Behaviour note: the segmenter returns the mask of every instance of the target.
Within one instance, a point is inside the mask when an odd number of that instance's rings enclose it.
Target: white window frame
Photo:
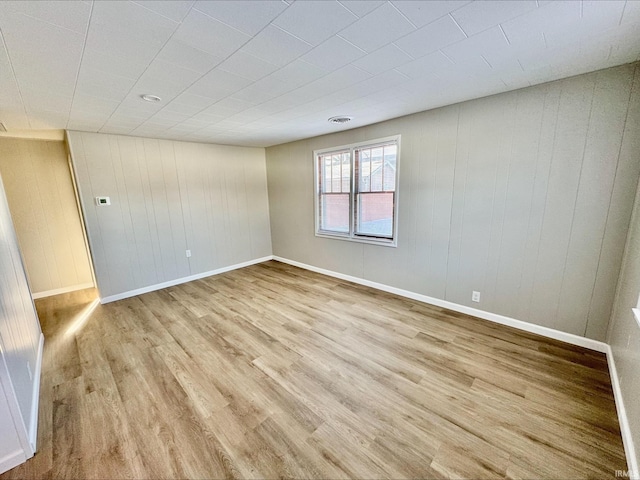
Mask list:
[[[316,150],[313,151],[314,190],[314,204],[315,236],[319,237],[391,247],[397,247],[398,237],[399,178],[400,174],[401,140],[401,134],[392,136]],[[356,178],[355,171],[355,149],[363,147],[375,147],[375,146],[395,141],[397,146],[396,161],[395,189],[393,213],[393,235],[391,239],[359,235],[355,234],[355,212],[356,204],[355,200],[356,188],[355,182]],[[350,150],[351,186],[349,196],[349,233],[343,233],[320,230],[320,217],[319,213],[320,201],[320,190],[318,157],[325,154],[344,151]]]

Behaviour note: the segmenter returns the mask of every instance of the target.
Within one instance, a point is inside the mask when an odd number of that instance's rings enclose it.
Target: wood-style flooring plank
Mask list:
[[[46,338],[42,374],[37,455],[26,463],[2,475],[0,479],[49,478],[379,478],[562,479],[615,478],[615,470],[627,470],[605,355],[596,352],[276,262],[269,262],[99,306],[92,289],[38,300],[36,304]]]

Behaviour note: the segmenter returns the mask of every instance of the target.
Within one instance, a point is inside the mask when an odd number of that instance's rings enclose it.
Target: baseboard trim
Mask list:
[[[613,353],[611,347],[607,344],[607,357],[612,386],[621,432],[625,454],[629,471],[629,478],[632,480],[640,480],[640,472],[635,451],[635,447],[627,415]]]
[[[273,256],[274,260],[301,268],[373,288],[443,308],[466,314],[525,331],[586,348],[603,353],[607,352],[608,347],[606,343],[594,340],[546,327],[533,324],[520,320],[462,305],[390,286],[383,284],[317,267],[281,257]]]
[[[256,264],[265,262],[273,259],[272,255],[267,256],[232,265],[214,270],[172,280],[121,293],[100,298],[100,303],[104,304],[154,291],[203,278],[223,273]]]
[[[38,411],[39,413],[39,397],[41,373],[43,356],[44,340],[44,335],[41,333],[40,335],[35,370],[33,381],[30,421],[28,434],[29,438],[29,442],[32,448],[33,452],[37,452]]]
[[[1,474],[25,462],[27,458],[24,451],[21,449],[4,456],[0,460],[0,474]]]
[[[32,296],[33,300],[38,299],[56,295],[73,292],[74,291],[86,289],[94,287],[94,283],[88,283],[80,284],[67,287],[40,292],[33,293]]]

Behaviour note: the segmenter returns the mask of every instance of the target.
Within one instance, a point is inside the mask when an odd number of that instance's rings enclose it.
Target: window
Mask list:
[[[316,186],[316,235],[391,246],[396,246],[397,218],[397,193],[399,148],[400,136],[328,149],[314,151],[314,162]]]

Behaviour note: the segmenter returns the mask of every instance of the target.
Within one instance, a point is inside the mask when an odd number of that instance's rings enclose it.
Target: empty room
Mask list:
[[[640,1],[534,0],[470,1],[366,0],[2,1],[0,10],[0,479],[135,479],[640,479]]]

